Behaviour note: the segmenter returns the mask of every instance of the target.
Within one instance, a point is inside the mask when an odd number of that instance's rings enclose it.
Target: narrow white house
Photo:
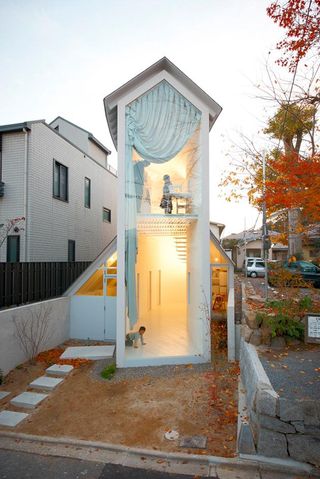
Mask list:
[[[212,287],[213,263],[218,266],[218,280],[222,283],[219,291],[221,307],[228,308],[228,293],[232,286],[233,265],[209,229],[209,132],[221,111],[221,107],[168,59],[163,58],[105,98],[106,115],[111,135],[118,152],[119,181],[118,186],[118,214],[117,237],[67,292],[71,297],[71,337],[99,339],[114,339],[116,343],[116,360],[119,367],[129,366],[207,362],[211,357],[210,324],[211,312],[214,299]],[[126,346],[125,342],[127,333],[138,330],[140,326],[146,327],[145,344],[138,348]]]
[[[115,171],[109,165],[108,158],[110,151],[104,146],[89,132],[60,117],[49,125],[43,120],[0,126],[0,224],[6,225],[7,220],[19,217],[26,218],[12,229],[0,249],[0,262],[92,261],[97,256],[116,234],[117,203],[116,192],[118,179]]]

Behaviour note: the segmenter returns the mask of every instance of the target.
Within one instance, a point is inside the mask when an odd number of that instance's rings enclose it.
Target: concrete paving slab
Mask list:
[[[1,426],[14,427],[26,418],[29,415],[26,413],[17,412],[9,411],[1,411],[0,414],[0,424]]]
[[[49,395],[40,393],[25,392],[11,399],[10,403],[15,406],[20,407],[31,409],[35,408],[35,407],[43,401],[43,400]]]
[[[0,391],[0,400],[4,399],[6,397],[11,393],[7,391]]]
[[[50,391],[54,389],[62,382],[63,382],[64,378],[58,378],[42,376],[38,378],[29,384],[29,387],[34,389],[38,389]]]
[[[104,346],[94,346],[72,347],[68,347],[60,357],[62,359],[82,359],[95,360],[108,358],[113,357],[115,346],[113,345],[108,345]]]
[[[72,365],[67,365],[55,364],[46,369],[46,373],[49,375],[60,376],[65,376],[69,374],[74,368]]]

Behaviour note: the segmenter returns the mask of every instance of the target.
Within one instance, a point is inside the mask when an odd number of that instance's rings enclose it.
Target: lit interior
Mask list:
[[[140,325],[146,327],[144,338],[146,345],[138,348],[127,346],[125,352],[126,360],[163,357],[190,356],[201,354],[200,328],[195,325],[195,312],[198,313],[199,303],[199,252],[196,246],[199,241],[198,215],[201,204],[199,147],[199,129],[197,129],[181,151],[172,159],[163,163],[150,163],[145,161],[133,149],[132,160],[134,164],[137,201],[137,249],[136,270],[137,323],[131,329],[127,318],[126,333],[139,330]],[[160,206],[164,193],[164,178],[167,174],[170,178],[170,193],[173,208],[170,214]]]
[[[168,235],[160,236],[140,233],[138,237],[138,253],[136,269],[137,277],[137,289],[138,323],[133,330],[138,330],[141,325],[146,327],[144,338],[146,345],[137,349],[130,347],[126,348],[126,359],[161,357],[184,356],[194,353],[188,332],[187,297],[187,251],[186,238]]]
[[[76,295],[83,296],[103,296],[104,292],[104,281],[105,283],[105,294],[108,296],[117,296],[117,279],[111,276],[117,275],[117,253],[114,253],[106,262],[101,264],[100,266],[92,275],[79,289],[76,293]]]
[[[227,307],[228,293],[228,275],[227,262],[225,258],[218,249],[215,244],[211,240],[210,245],[210,260],[212,267],[211,275],[212,281],[212,312],[222,312],[226,311]],[[217,266],[213,265],[217,264]]]
[[[188,214],[197,213],[197,209],[199,205],[198,179],[199,175],[198,166],[198,150],[199,130],[196,131],[186,145],[174,158],[167,162],[161,164],[151,163],[143,168],[143,173],[136,181],[140,193],[142,197],[141,204],[138,200],[137,209],[138,213],[147,214],[163,214],[164,210],[160,206],[162,195],[163,195],[164,175],[170,175],[173,209],[172,214]],[[132,160],[137,165],[143,160],[134,149],[133,152]]]

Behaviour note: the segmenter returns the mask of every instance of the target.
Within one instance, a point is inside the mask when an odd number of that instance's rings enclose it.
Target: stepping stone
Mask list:
[[[29,414],[19,412],[7,411],[1,411],[0,414],[0,425],[3,426],[14,427],[17,425],[26,418]]]
[[[60,357],[62,359],[82,359],[95,360],[108,358],[113,357],[115,346],[113,345],[108,345],[104,346],[94,346],[72,347],[68,347]]]
[[[72,365],[65,365],[55,364],[46,369],[46,373],[50,375],[65,376],[69,374],[74,368]]]
[[[201,449],[205,449],[207,444],[207,437],[205,436],[198,436],[194,435],[196,436],[185,436],[181,438],[179,445],[180,447],[191,448]]]
[[[27,392],[25,392],[13,398],[10,402],[12,405],[25,408],[32,409],[34,408],[44,400],[48,395],[46,394]]]
[[[62,378],[56,378],[43,376],[38,378],[29,384],[29,387],[35,389],[40,389],[50,391],[56,388],[64,379]]]
[[[0,400],[4,399],[6,397],[10,394],[10,392],[4,391],[0,391]]]

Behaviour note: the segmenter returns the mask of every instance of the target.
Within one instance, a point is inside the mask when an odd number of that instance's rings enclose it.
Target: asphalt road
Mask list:
[[[120,465],[98,463],[94,462],[62,457],[44,456],[28,453],[4,450],[0,450],[0,479],[189,479],[194,478],[194,475],[190,476],[175,474],[171,474],[149,470],[125,467]]]

